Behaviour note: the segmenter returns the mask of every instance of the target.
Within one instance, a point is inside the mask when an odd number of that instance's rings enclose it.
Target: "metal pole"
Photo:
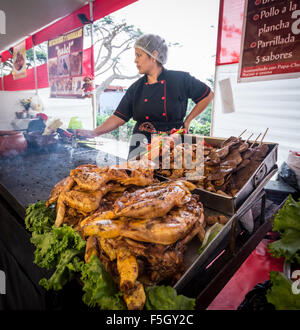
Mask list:
[[[36,58],[35,45],[33,45],[33,53],[34,57],[33,55],[34,67],[34,71],[35,85],[36,95],[38,95],[37,80],[37,75],[36,62]]]
[[[89,0],[90,18],[91,39],[91,46],[92,50],[91,57],[91,64],[93,68],[94,66],[94,51],[93,47],[94,43],[93,36],[93,1],[95,0]],[[92,81],[93,88],[93,92],[91,100],[92,100],[92,107],[93,125],[93,129],[97,128],[96,127],[96,123],[97,109],[96,95],[95,85],[94,78]]]

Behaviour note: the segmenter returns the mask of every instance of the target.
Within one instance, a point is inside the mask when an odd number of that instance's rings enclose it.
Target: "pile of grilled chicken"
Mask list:
[[[68,177],[56,184],[51,193],[46,206],[56,203],[56,227],[65,223],[74,227],[87,242],[85,256],[85,261],[89,262],[93,255],[97,255],[104,266],[118,284],[129,310],[143,309],[146,298],[144,288],[149,285],[168,282],[170,285],[179,279],[184,271],[184,262],[183,255],[188,242],[196,236],[203,240],[205,223],[203,206],[198,200],[198,196],[191,193],[196,187],[192,183],[185,180],[178,180],[159,182],[153,177],[154,169],[149,164],[145,167],[141,165],[143,161],[132,161],[122,165],[102,168],[92,165],[82,165],[71,171]]]
[[[183,178],[184,177],[191,181],[199,188],[226,196],[235,196],[237,193],[245,184],[261,163],[267,154],[269,149],[267,144],[258,143],[255,145],[243,140],[239,137],[233,136],[222,142],[219,147],[215,147],[205,144],[201,146],[194,144],[187,145],[181,144],[177,145],[170,151],[175,152],[176,148],[188,149],[193,155],[192,159],[195,160],[195,151],[202,148],[203,158],[203,165],[201,177],[197,176],[194,178],[186,174],[191,174],[192,170],[186,170],[183,163],[182,169],[174,169],[171,164],[171,169],[164,169],[163,164],[155,173],[173,179]],[[195,167],[195,172],[199,171],[199,166]]]

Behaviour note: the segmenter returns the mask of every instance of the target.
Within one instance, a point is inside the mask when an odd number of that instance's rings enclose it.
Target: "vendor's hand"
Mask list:
[[[189,133],[189,129],[190,123],[189,121],[185,121],[184,124],[183,128],[187,131],[184,133],[188,134]]]
[[[94,130],[88,130],[76,129],[75,131],[75,135],[79,137],[86,138],[91,138],[95,137],[95,135],[93,131]]]

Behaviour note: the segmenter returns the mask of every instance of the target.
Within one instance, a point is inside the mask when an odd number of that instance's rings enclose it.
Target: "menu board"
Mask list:
[[[300,76],[300,0],[246,0],[243,24],[243,31],[239,67],[238,82],[295,78]]]
[[[62,97],[66,98],[73,97],[81,97],[83,93],[82,87],[83,83],[82,54],[83,56],[83,29],[81,28],[71,32],[60,36],[54,39],[48,41],[48,70],[50,90],[50,97]]]

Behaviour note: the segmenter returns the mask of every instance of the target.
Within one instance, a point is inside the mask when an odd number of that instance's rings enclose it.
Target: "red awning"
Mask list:
[[[77,15],[81,13],[81,14],[85,14],[88,19],[90,19],[89,3],[79,9],[39,31],[34,34],[26,39],[26,49],[30,49],[33,45],[37,45],[43,42],[56,37],[60,35],[78,28],[83,25]],[[95,0],[93,3],[93,9],[94,21],[99,19],[132,3],[136,2],[138,0]],[[12,57],[8,50],[1,53],[1,58],[2,62],[3,62]]]
[[[239,61],[240,50],[242,31],[242,27],[243,21],[245,0],[221,0],[220,3],[219,21],[218,34],[217,44],[216,65],[220,65],[238,63]]]
[[[8,60],[8,59],[12,57],[12,54],[7,50],[1,53],[1,61],[4,62]],[[32,37],[30,35],[29,37],[25,39],[25,43],[26,49],[27,50],[33,47]]]
[[[90,19],[90,14],[89,5],[85,5],[79,9],[34,34],[26,39],[26,49],[30,49],[33,46],[54,38],[60,35],[73,30],[83,25],[78,17],[78,14],[85,14],[88,19]],[[93,9],[94,21],[95,21],[115,11],[132,3],[138,0],[95,0],[93,3]],[[12,74],[5,76],[3,79],[4,90],[8,91],[31,90],[35,89],[34,68],[32,68],[27,70],[27,76],[18,80],[14,80]],[[94,74],[93,46],[83,51],[83,76],[93,76]],[[47,64],[46,63],[37,67],[37,88],[45,88],[49,87]],[[4,62],[13,56],[8,50],[1,53],[1,61]]]
[[[27,74],[25,78],[17,79],[19,80],[14,80],[12,74],[3,77],[4,83],[4,90],[7,91],[35,90],[34,68],[27,69]],[[47,88],[49,87],[47,63],[37,66],[37,89],[43,88]],[[83,68],[83,76],[88,76],[93,75],[93,69],[91,60],[92,46],[91,48],[84,49],[82,62]]]

